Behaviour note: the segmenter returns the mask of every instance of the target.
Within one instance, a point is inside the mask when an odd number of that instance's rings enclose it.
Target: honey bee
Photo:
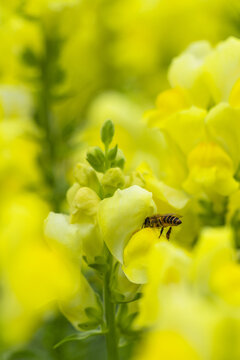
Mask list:
[[[157,214],[150,217],[147,217],[144,222],[142,226],[142,228],[148,228],[146,227],[155,228],[161,228],[160,232],[159,237],[160,238],[162,234],[165,227],[169,227],[169,228],[166,234],[166,238],[169,240],[172,228],[172,226],[177,226],[181,224],[183,222],[178,218],[183,216],[175,214],[168,214],[160,215],[162,214]]]

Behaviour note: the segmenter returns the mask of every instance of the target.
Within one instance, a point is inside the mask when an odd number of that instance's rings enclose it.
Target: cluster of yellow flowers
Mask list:
[[[169,70],[169,80],[172,88],[160,94],[157,100],[157,108],[146,115],[150,125],[161,129],[170,145],[176,149],[176,160],[181,157],[183,178],[176,172],[175,185],[190,196],[185,216],[187,222],[188,213],[201,215],[199,204],[203,205],[205,212],[202,225],[208,226],[198,232],[195,246],[187,251],[182,247],[182,243],[190,243],[189,239],[179,237],[178,245],[164,241],[155,243],[151,251],[147,267],[148,281],[143,290],[144,295],[141,301],[139,315],[134,326],[139,327],[151,326],[152,330],[144,341],[140,351],[136,355],[136,359],[223,359],[238,359],[240,355],[239,340],[239,291],[240,269],[238,253],[239,240],[237,229],[239,225],[239,125],[240,118],[239,105],[239,77],[240,73],[239,60],[240,41],[234,38],[230,38],[213,49],[207,42],[194,43],[182,54],[174,60]],[[125,249],[133,247],[130,240]],[[168,176],[165,181],[173,181]],[[213,221],[221,214],[217,222]],[[211,209],[206,205],[211,203]],[[211,227],[218,225],[222,227]]]
[[[238,249],[240,244],[240,41],[233,36],[213,47],[206,41],[196,41],[172,61],[168,73],[169,89],[160,93],[154,109],[146,111],[153,95],[166,85],[166,70],[171,58],[192,41],[204,36],[214,42],[233,31],[231,19],[223,15],[232,6],[238,11],[238,1],[210,1],[208,11],[204,2],[155,0],[113,1],[95,0],[90,3],[85,0],[13,0],[0,6],[0,52],[6,54],[0,58],[0,147],[1,151],[0,174],[0,277],[1,285],[0,312],[1,342],[14,343],[27,341],[43,317],[54,312],[56,303],[76,330],[74,336],[63,340],[68,341],[101,334],[105,336],[110,359],[117,359],[117,345],[123,346],[134,340],[137,344],[132,359],[236,360],[240,358],[239,336],[240,322],[240,270]],[[145,219],[153,214],[181,214],[184,223],[172,230],[171,239],[167,242],[165,230],[159,239],[159,229],[142,228]],[[68,131],[75,141],[92,146],[87,152],[85,146],[71,154],[70,160],[65,157],[65,135]],[[69,167],[77,158],[73,184],[67,192],[67,204],[63,204],[62,197],[66,187],[61,175],[66,172],[70,179]],[[65,119],[80,118],[89,120],[83,132],[75,131],[74,121],[67,128]],[[114,139],[119,146],[110,147],[114,133],[114,126],[110,120],[103,125],[100,140],[95,135],[108,117],[113,119],[116,132]],[[197,13],[193,27],[192,11]],[[186,32],[189,23],[191,30]]]
[[[240,44],[239,40],[231,38],[212,49],[206,41],[193,44],[181,55],[173,61],[169,71],[169,78],[173,87],[157,96],[157,108],[145,114],[149,125],[155,128],[148,140],[154,139],[155,132],[160,132],[162,137],[158,148],[165,146],[166,160],[162,161],[163,154],[159,153],[159,163],[153,171],[145,162],[138,165],[137,169],[125,175],[122,169],[124,159],[121,152],[115,147],[104,154],[99,147],[91,148],[86,156],[90,164],[78,163],[74,175],[76,181],[69,191],[67,197],[71,215],[50,213],[46,221],[45,230],[50,246],[68,255],[78,267],[80,261],[83,277],[71,296],[60,304],[62,311],[77,328],[84,322],[91,322],[92,312],[86,312],[86,307],[93,306],[95,317],[101,317],[101,307],[98,299],[89,285],[88,267],[103,271],[105,245],[113,256],[115,267],[110,285],[113,303],[134,301],[128,311],[138,314],[131,326],[132,332],[147,328],[151,329],[135,359],[176,359],[216,359],[225,358],[238,359],[240,352],[238,344],[239,312],[239,291],[240,269],[237,250],[238,240],[239,184],[238,180],[239,156],[239,81],[240,71],[239,64]],[[182,225],[174,231],[170,242],[166,241],[164,234],[159,240],[159,229],[141,228],[146,217],[167,212],[179,212],[184,216]],[[142,298],[134,297],[140,292],[144,293]],[[84,283],[84,294],[80,289]],[[153,172],[158,172],[157,178]]]

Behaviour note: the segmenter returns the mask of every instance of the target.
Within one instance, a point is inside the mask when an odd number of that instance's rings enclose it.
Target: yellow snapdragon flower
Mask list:
[[[191,254],[185,253],[174,245],[166,242],[165,248],[168,252],[164,253],[163,248],[164,242],[157,244],[148,265],[149,282],[144,287],[143,291],[144,295],[140,303],[140,312],[134,326],[153,326],[151,330],[135,358],[141,360],[143,355],[149,359],[170,358],[186,356],[186,359],[198,359],[205,360],[210,358],[216,360],[223,356],[238,359],[240,353],[239,342],[240,311],[239,294],[239,265],[236,260],[236,253],[233,247],[232,231],[228,228],[220,228],[216,229],[206,228],[202,233],[196,246]],[[225,340],[230,330],[233,336],[226,341]],[[162,337],[166,340],[165,345],[161,341]],[[173,343],[169,344],[171,338]]]
[[[178,360],[200,360],[199,356],[195,350],[184,337],[180,335],[176,332],[169,330],[163,330],[161,331],[157,331],[152,334],[145,341],[143,346],[139,348],[138,352],[134,359],[139,360],[143,360],[147,359],[152,360],[157,360],[161,359],[168,360],[175,360],[177,356]]]
[[[239,124],[240,115],[237,101],[238,85],[240,70],[238,58],[240,53],[240,43],[238,39],[230,38],[213,48],[206,42],[198,42],[193,44],[172,62],[169,71],[169,77],[172,88],[158,97],[156,110],[150,111],[146,115],[149,119],[149,124],[159,128],[164,134],[169,146],[175,146],[176,152],[180,152],[185,159],[178,163],[185,171],[185,178],[179,177],[179,184],[187,193],[199,196],[203,193],[208,195],[218,194],[222,196],[227,196],[236,191],[239,186],[234,177],[239,165]],[[224,80],[227,75],[227,81]]]
[[[214,50],[207,41],[198,42],[191,45],[178,57],[173,61],[169,71],[169,80],[172,87],[179,86],[187,90],[194,106],[207,107],[210,103],[213,105],[221,102],[228,101],[232,89],[235,83],[238,79],[240,75],[239,62],[238,60],[240,55],[240,40],[232,37],[218,44]]]
[[[71,188],[71,193],[68,192],[68,198],[70,202],[70,208],[71,214],[70,216],[51,212],[45,221],[45,234],[48,240],[50,246],[63,252],[67,252],[72,259],[79,259],[85,255],[90,263],[94,262],[94,258],[101,255],[103,250],[103,242],[100,235],[97,220],[97,214],[100,200],[97,194],[92,189],[85,187],[81,187],[78,183],[77,191]]]
[[[2,204],[4,211],[1,215],[0,266],[2,290],[1,305],[1,325],[3,329],[3,341],[13,343],[25,341],[32,333],[46,312],[52,309],[57,300],[62,300],[71,295],[75,290],[79,275],[78,267],[75,267],[64,254],[57,254],[49,249],[43,239],[42,228],[42,223],[49,210],[48,205],[44,202],[36,195],[24,192],[9,198]]]
[[[153,201],[151,193],[144,189],[136,185],[135,185],[123,190],[117,190],[111,198],[104,199],[100,204],[98,214],[98,220],[101,231],[101,236],[111,252],[116,258],[118,261],[123,262],[123,250],[135,230],[140,229],[146,217],[151,215],[156,211],[156,207]]]

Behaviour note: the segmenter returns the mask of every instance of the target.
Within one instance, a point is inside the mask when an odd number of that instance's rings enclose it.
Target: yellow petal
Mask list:
[[[189,89],[193,86],[194,82],[201,72],[201,68],[206,56],[211,52],[211,48],[210,44],[206,41],[200,41],[190,45],[181,55],[174,59],[170,67],[169,72],[169,81],[172,86],[181,86],[184,88]]]
[[[217,272],[225,264],[227,264],[232,261],[234,257],[233,242],[233,235],[231,229],[222,227],[224,228],[207,228],[203,230],[199,240],[194,250],[193,257],[194,255],[194,261],[192,270],[192,274],[195,284],[203,290],[209,289],[209,283],[213,272]]]
[[[182,54],[173,60],[169,70],[168,76],[171,86],[179,86],[187,90],[192,103],[194,105],[202,107],[206,107],[209,103],[211,98],[210,90],[207,85],[207,78],[203,71],[204,62],[207,57],[211,52],[211,48],[210,44],[206,41],[200,41],[190,45]]]
[[[175,210],[179,210],[183,208],[188,204],[189,198],[187,194],[183,191],[167,185],[162,181],[158,180],[152,173],[151,170],[147,169],[147,168],[143,166],[138,168],[142,174],[145,181],[145,188],[153,194],[153,198],[155,202],[160,213],[170,212]]]
[[[221,103],[210,111],[206,119],[207,130],[212,139],[223,147],[224,150],[229,154],[233,161],[235,171],[239,165],[240,159],[240,128],[239,124],[240,118],[240,109],[232,107],[225,103]]]
[[[173,330],[163,330],[161,331],[155,331],[148,335],[147,338],[140,347],[134,360],[146,360],[144,359],[153,360],[157,360],[161,359],[166,360],[201,360],[201,358],[194,347],[180,334]]]
[[[158,126],[164,118],[168,117],[173,114],[184,109],[188,108],[191,104],[187,94],[185,90],[179,87],[168,89],[168,90],[164,91],[158,95],[156,102],[157,109],[148,111],[145,114],[145,116],[148,120],[148,124],[151,126]]]
[[[239,186],[237,181],[233,177],[234,173],[232,160],[224,150],[220,146],[215,143],[207,142],[202,142],[190,152],[188,158],[189,175],[182,187],[189,193],[194,194],[204,191],[211,192],[226,196],[237,190]]]
[[[62,255],[53,252],[43,245],[35,244],[24,249],[20,252],[18,259],[16,259],[9,272],[10,281],[15,294],[24,307],[29,308],[34,310],[44,306],[53,301],[60,299],[64,299],[74,292],[78,278],[78,267]]]
[[[138,284],[142,284],[147,282],[147,271],[150,259],[149,255],[151,252],[152,248],[159,240],[158,236],[160,235],[159,229],[156,229],[144,228],[133,235],[127,244],[124,250],[124,254],[123,258],[124,262],[123,269],[128,279],[133,282]]]
[[[235,107],[239,107],[240,105],[240,79],[238,79],[235,83],[230,93],[229,100],[229,102],[230,106]]]
[[[111,253],[122,263],[123,261],[123,254],[124,248],[134,232],[141,228],[144,221],[147,216],[151,216],[156,211],[156,207],[152,199],[152,194],[146,190],[136,185],[135,185],[123,190],[117,190],[111,198],[104,199],[99,206],[98,217],[98,221],[102,236]]]
[[[59,249],[62,253],[67,252],[71,256],[79,258],[81,255],[82,247],[81,234],[84,230],[77,224],[70,224],[70,217],[66,215],[50,212],[45,222],[45,235],[47,239],[49,245],[54,249]]]
[[[206,57],[203,70],[205,74],[207,74],[209,78],[209,87],[211,87],[211,91],[216,104],[217,103],[223,101],[228,101],[229,95],[235,83],[240,77],[240,69],[239,65],[240,59],[240,40],[233,37],[231,37],[226,40],[218,44],[214,50]]]
[[[162,240],[150,245],[147,254],[147,258],[145,261],[145,275],[147,272],[147,284],[144,286],[143,291],[144,296],[140,300],[140,312],[135,324],[137,328],[145,327],[156,323],[158,318],[160,309],[164,305],[166,300],[165,295],[165,290],[173,288],[173,291],[177,291],[178,287],[179,286],[186,283],[189,270],[192,262],[191,257],[186,251],[168,241]],[[134,262],[134,257],[132,257],[132,261],[137,270],[137,261]]]
[[[70,217],[62,214],[58,214],[51,212],[45,221],[45,235],[47,239],[48,243],[53,249],[58,250],[62,253],[66,253],[70,258],[74,259],[78,259],[85,255],[90,262],[94,262],[94,258],[102,254],[103,247],[103,243],[100,237],[99,231],[96,220],[93,216],[81,216],[81,221],[73,225],[70,221]]]
[[[171,138],[183,152],[185,154],[186,154],[203,139],[205,138],[205,127],[204,123],[206,115],[206,111],[195,107],[191,107],[190,109],[178,112],[169,118],[161,121],[159,124],[160,129],[167,133]]]
[[[229,264],[225,264],[216,271],[214,273],[211,278],[211,282],[210,285],[213,292],[220,296],[229,304],[235,306],[240,306],[240,268],[239,264],[232,262],[227,263]]]

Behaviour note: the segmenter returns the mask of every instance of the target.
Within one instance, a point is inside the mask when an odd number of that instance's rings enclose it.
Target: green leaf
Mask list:
[[[59,342],[55,345],[54,344],[54,349],[58,348],[58,347],[67,342],[72,341],[80,341],[88,338],[93,336],[102,335],[106,332],[103,331],[98,329],[99,330],[92,330],[81,332],[77,332],[79,333],[72,334],[64,338]]]
[[[118,347],[121,348],[126,346],[130,344],[133,344],[133,342],[139,341],[142,335],[142,331],[128,331],[128,332],[121,335],[119,339]]]
[[[117,292],[113,292],[112,297],[112,302],[117,303],[125,303],[124,298],[125,300],[125,296],[122,294]]]
[[[112,167],[118,167],[122,169],[123,170],[125,163],[125,159],[123,158],[121,158],[116,160],[112,163]]]
[[[110,149],[108,153],[108,157],[109,161],[114,161],[116,157],[118,149],[118,145],[117,144],[114,148]]]
[[[102,274],[106,273],[107,269],[108,269],[108,265],[106,264],[102,264],[92,263],[94,264],[89,264],[89,268],[90,267]]]
[[[126,329],[131,328],[129,327],[133,324],[132,323],[139,313],[140,312],[136,312],[132,313],[128,316],[127,317],[125,320],[125,324],[124,324]]]
[[[98,310],[96,308],[92,307],[86,307],[88,308],[84,308],[86,309],[84,310],[86,314],[90,319],[95,320],[99,323],[103,322],[102,321],[101,317]]]
[[[6,354],[4,358],[0,358],[3,360],[39,360],[41,359],[41,354],[37,355],[39,354],[35,353],[31,350],[25,349],[27,350],[21,350],[13,352],[12,353]]]
[[[81,323],[78,324],[78,328],[82,331],[87,331],[98,328],[99,324],[99,322],[93,321],[92,322],[88,321],[87,322]]]
[[[126,303],[125,304],[133,302],[141,298],[142,297],[142,293],[138,293],[140,292],[136,293],[133,297],[129,299],[130,298],[124,298],[126,297],[119,293],[114,294],[114,298],[115,302],[120,303],[118,304],[122,304]]]
[[[94,147],[94,148],[90,150],[87,152],[87,156],[86,158],[89,163],[96,171],[100,172],[104,172],[105,168],[105,156],[102,150],[98,147]]]
[[[114,125],[112,121],[111,120],[107,120],[103,125],[101,129],[101,139],[103,143],[107,146],[111,143],[114,135]]]
[[[106,258],[103,256],[96,256],[94,257],[95,263],[100,264],[105,264],[106,262]]]

